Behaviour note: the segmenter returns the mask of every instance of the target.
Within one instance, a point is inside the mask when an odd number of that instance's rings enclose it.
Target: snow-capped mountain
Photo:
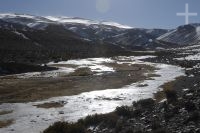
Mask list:
[[[158,41],[164,44],[171,44],[175,46],[180,46],[191,45],[200,44],[200,24],[191,24],[187,25],[180,26],[176,29],[172,30],[165,34],[157,38]]]
[[[82,18],[74,17],[60,17],[46,16],[44,17],[31,15],[23,14],[0,14],[1,25],[0,26],[3,28],[12,29],[13,24],[17,24],[23,26],[23,30],[31,30],[29,29],[36,30],[46,30],[47,27],[51,25],[59,25],[63,27],[63,29],[69,30],[77,34],[81,37],[86,40],[101,40],[108,37],[114,36],[123,32],[129,29],[133,29],[132,27],[120,24],[115,22],[101,21],[96,21]]]
[[[193,24],[181,26],[176,29],[172,30],[156,29],[149,29],[135,28],[125,25],[120,24],[115,22],[103,21],[97,21],[76,17],[67,17],[61,16],[63,17],[43,16],[37,16],[25,14],[19,14],[5,13],[0,15],[0,30],[6,30],[26,40],[32,40],[27,34],[38,31],[43,30],[43,32],[48,31],[50,27],[60,27],[54,30],[64,31],[65,30],[70,34],[82,40],[95,43],[96,42],[104,42],[111,43],[118,46],[129,49],[134,50],[139,47],[143,49],[149,48],[154,49],[158,47],[164,47],[164,48],[181,46],[185,45],[200,44],[200,24]]]
[[[200,59],[200,24],[195,23],[197,24],[192,24],[180,26],[177,28],[173,30],[172,30],[165,34],[157,38],[157,42],[161,44],[163,48],[168,48],[164,50],[166,50],[171,53],[175,53],[176,56],[172,57],[175,62],[183,61],[185,61],[180,64],[185,65],[189,67],[193,67],[194,68],[198,66],[199,68],[199,62],[198,65],[195,65],[197,60],[198,62]],[[189,61],[191,63],[185,64],[185,63]]]
[[[1,19],[7,22],[18,23],[25,25],[31,28],[32,28],[38,25],[43,24],[51,24],[55,23],[60,24],[76,24],[88,26],[94,25],[103,26],[107,26],[107,28],[116,27],[116,28],[127,29],[132,29],[132,27],[125,25],[120,24],[115,22],[99,21],[94,21],[92,20],[75,17],[62,17],[44,16],[38,16],[23,14],[14,14],[6,13],[4,14],[0,14],[0,19]]]
[[[23,14],[0,14],[0,62],[27,62],[31,63],[35,62],[40,63],[56,60],[65,60],[73,58],[83,58],[94,57],[111,56],[132,54],[132,51],[141,50],[158,50],[167,48],[168,49],[174,47],[181,47],[187,45],[200,44],[200,24],[193,24],[181,26],[174,30],[154,29],[133,28],[128,26],[119,24],[114,22],[98,21],[74,17],[55,17],[49,16],[45,17]],[[198,55],[198,52],[194,53]]]
[[[85,40],[85,41],[98,42],[104,42],[111,43],[115,45],[120,45],[118,46],[123,47],[134,50],[135,48],[142,47],[142,48],[151,46],[155,39],[156,38],[163,34],[167,32],[167,30],[152,29],[148,30],[149,29],[143,29],[135,28],[117,23],[116,22],[100,21],[96,21],[82,18],[74,17],[58,17],[48,16],[44,17],[24,14],[0,14],[0,27],[9,30],[26,40],[30,37],[27,37],[25,32],[29,33],[33,31],[43,30],[44,31],[48,29],[48,27],[53,26],[59,26],[61,31],[62,30],[67,30],[72,32],[79,36],[79,38]],[[22,33],[17,30],[21,30],[24,32]]]
[[[46,27],[47,27],[48,24],[52,23],[51,21],[43,17],[29,15],[23,14],[14,14],[7,13],[3,14],[0,14],[0,20],[1,20],[8,23],[19,24],[26,26],[30,28],[42,29]]]
[[[37,16],[25,14],[17,14],[5,13],[0,15],[0,29],[5,29],[13,34],[13,33],[19,37],[26,40],[32,41],[36,44],[40,44],[36,41],[33,41],[30,35],[31,33],[41,31],[46,33],[48,31],[49,34],[57,36],[53,33],[50,33],[49,30],[50,27],[54,27],[54,32],[55,31],[60,32],[66,31],[68,35],[76,36],[75,38],[82,39],[80,40],[96,43],[96,42],[103,43],[108,43],[122,47],[120,48],[125,48],[130,50],[143,49],[154,49],[159,47],[164,48],[174,47],[186,45],[198,44],[200,41],[200,24],[193,24],[181,26],[174,30],[154,29],[149,29],[135,28],[114,22],[102,21],[97,21],[76,17],[67,17],[61,16],[63,17],[43,16]],[[55,27],[60,27],[56,29]]]
[[[58,23],[68,24],[72,23],[70,24],[83,24],[87,26],[94,25],[98,25],[111,26],[124,29],[130,29],[134,28],[126,25],[123,25],[115,22],[103,21],[96,21],[82,18],[74,17],[56,17],[49,16],[45,17],[45,18]]]
[[[99,23],[89,20],[78,18],[74,18],[60,17],[55,20],[49,17],[43,17],[30,15],[20,14],[0,14],[0,62],[14,61],[21,62],[26,62],[24,61],[33,62],[44,62],[50,60],[66,59],[75,58],[80,58],[106,56],[110,56],[122,53],[127,53],[128,51],[120,46],[118,46],[108,42],[99,41],[103,38],[110,35],[115,35],[119,33],[127,30],[127,27],[121,27],[122,25],[114,23],[107,23],[103,22]]]

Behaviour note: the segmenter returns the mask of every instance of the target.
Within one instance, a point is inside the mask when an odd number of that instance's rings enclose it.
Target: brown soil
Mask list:
[[[11,103],[20,102],[27,102],[41,100],[53,97],[60,96],[67,96],[79,94],[82,92],[87,92],[97,90],[109,89],[113,89],[120,88],[126,85],[129,85],[135,82],[141,81],[146,79],[150,77],[144,75],[144,73],[152,73],[155,69],[154,67],[147,65],[139,64],[135,64],[130,66],[125,64],[121,65],[117,64],[107,64],[119,70],[113,73],[106,73],[102,75],[98,75],[74,76],[70,76],[55,78],[44,78],[24,79],[8,78],[0,78],[0,104],[3,103],[7,102]]]

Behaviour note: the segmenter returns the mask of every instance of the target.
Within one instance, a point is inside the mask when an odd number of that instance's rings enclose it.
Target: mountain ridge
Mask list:
[[[0,13],[0,18],[5,20],[9,21],[9,19],[19,18],[23,18],[30,19],[34,20],[39,23],[58,23],[62,24],[73,23],[89,25],[98,25],[113,26],[119,28],[130,29],[134,28],[126,25],[124,25],[114,22],[108,21],[102,20],[104,21],[96,21],[88,19],[78,17],[74,17],[58,16],[59,17],[51,16],[40,16],[25,14],[6,13],[2,13],[1,15]]]
[[[31,58],[26,56],[31,56],[32,60],[37,60],[46,56],[46,58],[52,57],[51,60],[65,59],[74,58],[81,58],[97,56],[109,56],[122,53],[128,53],[132,51],[141,51],[152,50],[156,51],[168,48],[179,47],[186,45],[192,45],[199,44],[200,40],[200,24],[194,24],[179,26],[178,28],[170,30],[162,29],[156,29],[134,28],[127,27],[114,22],[101,21],[97,21],[75,17],[43,17],[25,14],[15,14],[5,13],[0,15],[0,44],[1,42],[0,50],[3,51],[1,55],[1,61],[16,61],[18,56],[21,60],[21,58]],[[16,55],[16,51],[20,51],[20,52],[24,57]],[[39,53],[40,56],[35,56],[35,53]],[[30,52],[27,55],[27,51],[32,51]],[[46,51],[44,52],[37,52],[39,51]],[[6,49],[7,53],[4,52]],[[37,59],[33,58],[37,57]]]

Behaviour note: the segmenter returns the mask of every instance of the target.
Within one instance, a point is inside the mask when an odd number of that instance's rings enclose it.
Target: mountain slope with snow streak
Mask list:
[[[167,44],[167,43],[176,45],[177,44],[179,46],[191,45],[196,44],[200,44],[200,24],[190,24],[188,25],[180,26],[176,29],[169,32],[157,38],[158,41],[163,43],[166,44]]]

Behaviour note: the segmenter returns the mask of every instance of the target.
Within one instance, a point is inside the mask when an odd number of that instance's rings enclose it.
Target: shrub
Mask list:
[[[126,106],[121,106],[123,107],[117,107],[115,111],[116,111],[116,112],[119,116],[130,117],[132,116],[133,111],[130,107]]]
[[[173,103],[177,101],[177,96],[178,98],[177,93],[175,90],[171,89],[166,89],[164,90],[168,103]]]
[[[189,101],[185,102],[185,109],[190,112],[191,111],[193,111],[197,109],[195,103],[192,102],[192,101]]]
[[[187,123],[191,121],[196,122],[198,122],[200,118],[200,115],[198,111],[195,111],[191,114],[190,114],[189,118],[184,122]]]
[[[178,97],[177,93],[174,89],[174,87],[177,85],[175,85],[177,81],[177,80],[173,81],[167,83],[163,85],[165,95],[167,99],[168,103],[173,103],[177,101]]]
[[[152,130],[157,130],[161,128],[160,122],[156,120],[154,122],[153,120],[151,127],[152,125]]]
[[[81,119],[77,122],[82,123],[86,126],[93,126],[98,125],[102,120],[103,122],[103,118],[102,115],[94,114],[96,115],[90,115],[85,118],[86,119]]]
[[[106,125],[104,126],[111,127],[115,127],[118,119],[120,117],[115,113],[111,113],[107,114],[97,114],[89,116],[88,115],[85,119],[81,119],[77,122],[82,124],[86,127],[93,126],[96,126],[100,124],[100,123],[104,123]]]
[[[44,131],[43,133],[84,133],[86,132],[85,128],[82,124],[78,123],[70,123],[72,124],[65,122],[57,122],[55,123]]]
[[[161,128],[154,130],[150,133],[168,133],[165,129]]]
[[[137,109],[140,108],[144,108],[148,109],[153,107],[155,103],[156,102],[152,99],[151,98],[147,99],[143,99],[139,101],[135,102],[133,102],[133,106]]]

